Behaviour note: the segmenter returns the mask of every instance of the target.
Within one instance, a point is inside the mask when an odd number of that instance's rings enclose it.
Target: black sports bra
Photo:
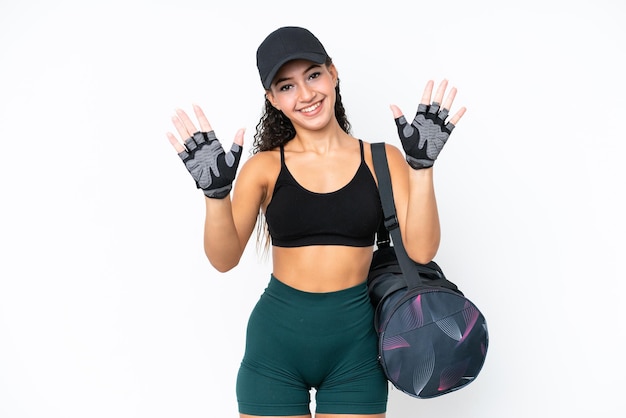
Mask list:
[[[283,146],[280,148],[281,158],[281,169],[276,181],[271,201],[266,210],[265,215],[273,245],[280,247],[297,247],[313,245],[338,245],[358,247],[365,247],[374,245],[375,234],[382,218],[382,208],[375,180],[364,159],[363,143],[360,139],[361,162],[356,173],[350,182],[338,190],[328,193],[318,193],[307,190],[298,183],[289,171],[285,163]]]

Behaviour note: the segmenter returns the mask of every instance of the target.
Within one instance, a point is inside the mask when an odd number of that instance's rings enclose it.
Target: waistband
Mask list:
[[[325,301],[329,302],[338,301],[344,301],[347,299],[360,298],[367,295],[367,285],[366,281],[352,287],[335,291],[327,292],[309,292],[300,290],[292,287],[282,282],[272,274],[265,292],[280,297],[289,298],[290,301],[309,301],[314,302]]]

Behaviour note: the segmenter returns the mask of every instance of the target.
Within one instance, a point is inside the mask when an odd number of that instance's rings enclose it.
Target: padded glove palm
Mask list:
[[[432,167],[435,161],[450,135],[455,126],[451,123],[444,123],[449,111],[445,108],[439,111],[440,107],[438,103],[433,102],[432,105],[420,104],[415,117],[411,124],[408,124],[406,118],[402,115],[395,120],[401,142],[406,155],[407,161],[412,168],[417,169]]]
[[[196,132],[184,142],[186,149],[178,154],[195,181],[198,188],[202,189],[206,197],[221,199],[226,197],[230,193],[242,152],[242,147],[234,142],[227,154],[212,130],[208,132]]]

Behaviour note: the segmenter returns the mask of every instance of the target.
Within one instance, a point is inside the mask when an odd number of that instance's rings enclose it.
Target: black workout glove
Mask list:
[[[242,147],[234,142],[228,154],[225,152],[221,144],[215,135],[214,131],[208,132],[196,132],[184,142],[186,149],[178,154],[195,181],[198,188],[202,189],[206,197],[221,199],[226,197],[230,193],[242,152]]]
[[[451,123],[445,123],[449,110],[444,108],[439,111],[440,107],[439,103],[433,102],[431,105],[419,104],[415,118],[409,125],[405,117],[401,116],[395,119],[400,139],[405,152],[407,161],[412,168],[417,169],[432,167],[436,159],[449,137],[455,126]]]

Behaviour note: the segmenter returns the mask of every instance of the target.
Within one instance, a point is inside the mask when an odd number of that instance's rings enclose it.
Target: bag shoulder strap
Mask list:
[[[400,230],[395,208],[392,186],[384,142],[371,143],[372,157],[375,171],[378,181],[378,188],[383,210],[383,224],[379,230],[384,233],[390,234],[398,261],[403,273],[408,288],[413,288],[423,283],[417,267],[407,254],[403,244]],[[384,240],[378,238],[378,241],[384,242]]]
[[[372,143],[372,153],[375,171],[378,181],[379,193],[383,209],[384,221],[379,229],[380,236],[377,240],[377,244],[382,248],[390,246],[389,234],[391,234],[391,242],[408,289],[412,289],[418,286],[423,285],[443,287],[456,292],[461,295],[463,294],[454,283],[448,280],[439,266],[433,260],[426,265],[415,263],[407,254],[403,244],[396,214],[392,188],[385,148],[385,143]]]
[[[383,225],[387,231],[391,231],[399,226],[395,209],[393,192],[386,154],[385,143],[380,142],[371,144],[373,161],[375,171],[378,181],[378,187],[384,215]]]

